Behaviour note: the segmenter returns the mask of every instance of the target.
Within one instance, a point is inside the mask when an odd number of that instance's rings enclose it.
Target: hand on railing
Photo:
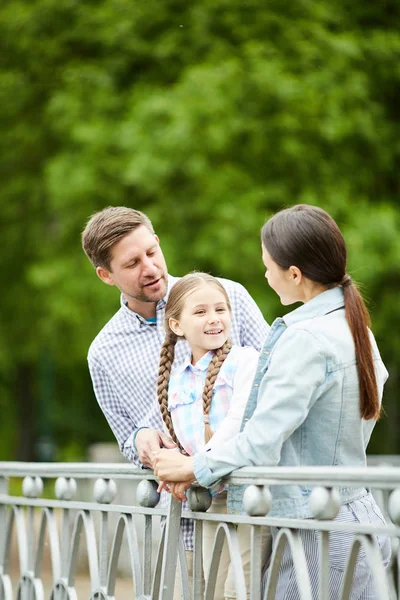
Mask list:
[[[184,482],[168,482],[164,481],[160,483],[157,489],[157,493],[161,493],[162,490],[166,490],[167,492],[171,493],[174,498],[179,501],[188,501],[185,493],[190,487],[193,482],[192,479]]]
[[[195,481],[194,470],[194,461],[193,457],[188,457],[176,452],[170,452],[166,450],[159,450],[153,457],[153,471],[160,481],[175,482],[190,482],[191,483]]]
[[[160,431],[149,428],[143,428],[136,434],[135,443],[139,458],[143,465],[153,469],[153,460],[155,455],[159,452],[160,448],[170,448],[168,449],[176,448],[176,444],[166,435]]]

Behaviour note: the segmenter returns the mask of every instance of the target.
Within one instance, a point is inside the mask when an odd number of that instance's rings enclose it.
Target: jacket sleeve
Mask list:
[[[220,445],[230,439],[240,431],[243,415],[252,386],[253,380],[257,369],[259,354],[255,349],[251,347],[241,348],[238,363],[237,371],[234,377],[233,386],[233,392],[229,411],[225,418],[205,447],[206,450]]]
[[[204,486],[209,486],[232,471],[245,466],[278,465],[283,444],[298,427],[303,423],[312,407],[319,397],[326,377],[326,358],[315,337],[307,331],[297,329],[293,331],[289,329],[282,335],[272,352],[270,363],[260,385],[256,410],[242,432],[227,442],[209,451],[203,451],[195,456],[195,474],[199,483]]]

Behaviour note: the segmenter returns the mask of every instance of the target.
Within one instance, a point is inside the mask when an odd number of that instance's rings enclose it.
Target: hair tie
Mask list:
[[[345,274],[342,279],[340,283],[340,285],[344,288],[345,288],[351,285],[352,283],[351,275]]]
[[[203,414],[203,420],[204,424],[208,424],[209,426],[210,422],[210,419],[208,414]]]

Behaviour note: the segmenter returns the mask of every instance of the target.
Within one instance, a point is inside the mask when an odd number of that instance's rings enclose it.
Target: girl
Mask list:
[[[254,348],[234,346],[228,341],[231,328],[231,309],[228,295],[220,282],[210,275],[203,273],[192,273],[179,280],[171,289],[165,311],[165,324],[166,338],[161,350],[158,384],[158,398],[163,419],[169,434],[183,454],[190,455],[223,443],[239,432],[245,405],[257,367],[259,354]],[[236,596],[227,548],[225,544],[220,563],[215,598],[227,598]],[[240,524],[237,528],[245,577],[249,581],[250,571],[250,527]],[[203,560],[205,573],[209,569],[212,545],[218,523],[203,522]],[[186,359],[179,367],[173,365],[175,345],[179,339],[186,339],[189,347]],[[213,499],[211,509],[215,512],[226,512],[226,492],[218,488],[212,491]],[[264,542],[264,551],[266,554],[271,535],[266,531]]]
[[[235,469],[248,465],[271,465],[294,466],[322,465],[357,466],[366,465],[366,447],[376,421],[379,417],[383,387],[387,374],[373,336],[369,329],[368,312],[354,283],[346,271],[347,252],[343,237],[337,225],[327,213],[317,207],[300,205],[278,212],[262,228],[262,256],[269,285],[279,296],[283,305],[302,302],[302,306],[274,322],[261,353],[253,388],[245,411],[246,427],[227,444],[221,444],[207,452],[201,451],[193,457],[185,457],[161,451],[157,459],[155,472],[160,479],[192,481],[196,478],[201,485],[208,486]],[[345,522],[383,524],[384,520],[371,494],[365,489],[340,488],[341,508],[335,520]],[[271,486],[273,498],[270,516],[312,518],[308,500],[311,491],[307,486]],[[338,598],[344,575],[345,563],[353,538],[349,533],[337,531],[330,535],[330,598]],[[370,570],[364,556],[359,553],[351,595],[352,600],[373,600],[377,598]],[[286,549],[280,572],[276,599],[283,600],[298,598],[297,584],[290,552]],[[308,565],[313,594],[317,598],[318,580],[318,540],[316,532],[300,530]],[[389,563],[390,543],[388,536],[377,536],[384,564]],[[272,529],[273,538],[278,530]]]

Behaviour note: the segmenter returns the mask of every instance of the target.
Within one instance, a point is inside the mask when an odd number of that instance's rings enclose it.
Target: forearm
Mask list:
[[[253,465],[277,465],[279,461],[281,445],[276,439],[276,443],[263,443],[255,444],[251,441],[255,434],[251,430],[240,433],[225,443],[209,451],[202,451],[194,456],[194,475],[201,486],[208,487],[238,468]]]

